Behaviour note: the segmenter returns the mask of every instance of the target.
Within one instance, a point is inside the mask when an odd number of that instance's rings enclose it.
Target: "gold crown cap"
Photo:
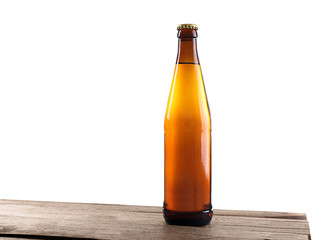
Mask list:
[[[198,26],[195,24],[179,24],[177,28],[177,30],[184,29],[193,29],[198,30]]]

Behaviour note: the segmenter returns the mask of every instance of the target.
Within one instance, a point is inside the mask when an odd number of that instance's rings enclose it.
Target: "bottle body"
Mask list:
[[[212,217],[211,192],[211,121],[205,89],[200,67],[198,56],[191,58],[187,57],[183,59],[179,52],[172,83],[164,124],[165,169],[164,216],[165,220],[171,224],[190,225],[200,226],[209,223]],[[179,38],[179,51],[183,54],[188,54],[181,51],[197,54],[196,50],[191,49],[196,45],[194,38],[186,38],[184,43]]]

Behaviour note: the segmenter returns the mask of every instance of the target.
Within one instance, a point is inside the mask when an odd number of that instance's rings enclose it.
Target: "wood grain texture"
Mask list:
[[[309,225],[305,214],[274,212],[252,211],[214,210],[214,216],[212,221],[209,225],[202,227],[171,226],[165,223],[162,216],[162,207],[156,207],[119,205],[49,202],[4,200],[0,200],[0,239],[66,239],[147,239],[214,239],[231,240],[235,239],[246,240],[309,240],[310,236]]]

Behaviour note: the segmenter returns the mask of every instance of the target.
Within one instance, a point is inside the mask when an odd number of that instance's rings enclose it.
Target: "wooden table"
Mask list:
[[[233,240],[231,239],[249,240],[255,239],[260,240],[306,240],[310,239],[309,225],[305,214],[277,212],[218,210],[214,210],[214,217],[209,225],[202,227],[171,226],[166,224],[163,219],[161,207],[95,204],[26,201],[0,200],[0,239],[10,240],[15,239],[92,239],[212,239]]]

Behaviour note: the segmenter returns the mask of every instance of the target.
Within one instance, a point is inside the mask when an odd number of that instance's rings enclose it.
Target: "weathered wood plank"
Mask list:
[[[215,211],[215,215],[224,216],[235,216],[252,217],[271,218],[291,219],[307,220],[306,214],[304,213],[299,213],[279,212],[259,211],[249,211],[241,210],[237,211],[233,210],[226,210],[216,209]]]
[[[0,236],[8,237],[8,234],[14,234],[22,236],[30,235],[37,236],[43,236],[96,239],[179,239],[241,239],[300,240],[309,239],[309,226],[304,214],[282,213],[247,211],[216,210],[211,224],[203,227],[198,227],[170,226],[165,223],[162,217],[162,207],[156,207],[117,205],[95,204],[71,203],[23,201],[0,200]]]

